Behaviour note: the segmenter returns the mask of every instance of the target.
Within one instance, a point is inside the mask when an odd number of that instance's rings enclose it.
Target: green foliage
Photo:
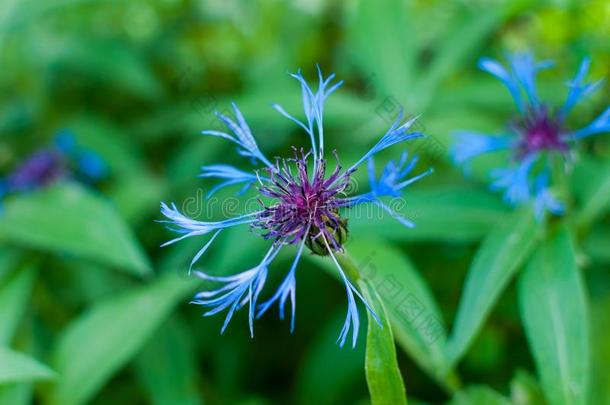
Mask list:
[[[367,300],[380,319],[381,325],[379,325],[372,315],[368,313],[368,326],[366,346],[365,369],[372,405],[380,405],[407,404],[406,395],[403,380],[397,364],[396,354],[391,326],[381,298],[375,290],[370,281],[363,279],[359,283],[363,295]]]
[[[23,354],[4,347],[0,347],[0,384],[13,383],[49,379],[54,377],[55,373],[46,366],[31,358]]]
[[[536,243],[539,225],[530,209],[514,212],[501,226],[489,233],[473,261],[466,280],[454,327],[454,331],[448,343],[447,349],[451,364],[456,363],[468,349],[498,298],[512,278],[514,274],[527,259]]]
[[[43,191],[14,198],[7,202],[4,215],[0,219],[1,225],[0,238],[10,242],[56,253],[67,254],[89,258],[136,275],[150,274],[151,269],[147,259],[133,234],[113,208],[103,197],[94,194],[74,184],[51,187]]]
[[[192,292],[193,284],[171,274],[151,284],[126,293],[119,297],[115,297],[105,302],[101,302],[73,322],[66,330],[57,343],[53,356],[53,364],[60,377],[50,395],[50,404],[83,404],[99,390],[113,373],[131,359],[160,324],[166,319],[177,304]],[[88,346],[87,342],[95,342],[95,345]]]
[[[576,265],[575,253],[571,235],[567,227],[563,226],[540,247],[525,270],[519,282],[519,301],[525,329],[547,399],[552,404],[577,404],[586,403],[588,385],[590,381],[590,340],[589,311],[581,274]]]

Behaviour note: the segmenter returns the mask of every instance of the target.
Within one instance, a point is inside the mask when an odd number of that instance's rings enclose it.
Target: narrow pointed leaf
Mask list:
[[[582,206],[577,216],[577,222],[582,226],[587,226],[610,208],[610,164],[600,164],[596,166],[596,170],[588,180],[586,190],[584,190],[581,197],[582,201]]]
[[[75,184],[62,184],[37,192],[16,197],[6,201],[5,212],[0,218],[0,238],[18,244],[59,254],[67,254],[87,258],[139,275],[149,274],[151,270],[149,262],[135,237],[110,203],[99,196]]]
[[[394,339],[391,326],[381,298],[369,280],[360,279],[359,284],[363,295],[381,320],[381,327],[369,312],[367,312],[368,322],[365,361],[365,371],[372,405],[407,405],[406,393],[402,377],[398,367]]]
[[[20,320],[26,308],[34,281],[35,271],[30,265],[17,270],[14,274],[5,281],[0,283],[0,345],[7,345],[11,343]]]
[[[531,351],[535,360],[544,392],[549,403],[559,405],[585,404],[590,373],[589,366],[590,349],[589,344],[589,312],[582,277],[576,265],[574,248],[568,228],[562,227],[553,237],[541,245],[520,278],[518,288],[521,315]]]
[[[60,376],[50,395],[52,404],[71,405],[84,403],[91,399],[110,377],[135,355],[161,322],[166,319],[175,305],[192,292],[193,283],[173,275],[168,275],[147,286],[138,288],[119,296],[114,296],[94,306],[71,324],[60,339],[54,353],[54,365]]]
[[[418,363],[421,367],[444,387],[449,388],[453,385],[451,371],[445,355],[446,331],[438,305],[428,287],[417,270],[405,254],[379,240],[360,238],[351,242],[348,247],[351,254],[358,266],[362,277],[368,280],[375,288],[382,300],[391,323],[394,336],[398,345]]]
[[[515,213],[501,226],[496,228],[487,236],[475,257],[468,273],[451,336],[448,342],[447,349],[451,364],[455,364],[467,351],[499,297],[516,272],[527,259],[536,242],[538,230],[538,224],[535,220],[532,212],[528,208]]]
[[[56,376],[54,372],[46,366],[40,363],[36,360],[24,354],[12,350],[6,347],[0,347],[0,384],[2,384],[50,379]]]

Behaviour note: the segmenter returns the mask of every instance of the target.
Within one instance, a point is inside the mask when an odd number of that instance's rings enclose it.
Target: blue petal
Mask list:
[[[490,187],[494,190],[504,190],[504,200],[511,205],[518,205],[529,201],[531,197],[530,183],[529,176],[532,166],[538,155],[531,155],[525,159],[516,167],[501,169],[496,169],[491,172],[491,175],[495,180]]]
[[[316,158],[323,158],[324,143],[323,122],[324,104],[329,95],[339,88],[344,82],[340,81],[328,87],[336,75],[332,74],[324,78],[320,68],[317,66],[319,82],[317,92],[313,91],[299,70],[296,74],[291,74],[292,77],[298,80],[301,85],[303,107],[307,123],[305,124],[287,112],[278,104],[274,104],[274,108],[283,115],[303,128],[308,134],[310,138],[313,153]],[[317,142],[315,136],[317,130]]]
[[[544,173],[536,177],[536,193],[534,201],[534,205],[536,217],[540,222],[544,217],[545,212],[550,212],[555,215],[562,215],[565,211],[565,205],[560,201],[554,197],[549,187],[549,183],[548,174]]]
[[[204,306],[210,308],[203,316],[211,316],[228,309],[228,311],[220,333],[224,333],[234,313],[245,305],[249,305],[249,326],[251,337],[254,337],[254,326],[255,310],[257,306],[257,302],[266,280],[269,265],[277,255],[281,249],[281,245],[273,245],[269,250],[259,265],[253,268],[236,275],[224,277],[215,276],[211,276],[201,272],[194,272],[198,277],[204,280],[209,281],[225,283],[226,284],[214,290],[201,292],[195,295],[194,299],[191,303]]]
[[[511,94],[517,107],[520,112],[524,112],[524,108],[518,83],[509,73],[502,64],[497,61],[483,56],[478,63],[478,68],[491,74],[503,82]]]
[[[257,159],[272,169],[274,167],[263,154],[258,147],[249,127],[246,122],[241,112],[235,103],[232,103],[236,122],[229,117],[219,113],[215,113],[219,120],[223,122],[228,129],[234,134],[232,135],[224,132],[212,130],[208,130],[202,131],[202,134],[220,137],[227,139],[237,144],[242,148],[240,152],[242,155],[251,157]]]
[[[601,80],[594,82],[584,82],[590,66],[590,58],[585,58],[581,63],[577,74],[572,81],[568,83],[569,90],[567,98],[561,110],[561,115],[565,117],[573,107],[575,105],[581,100],[594,92],[598,89],[603,81]]]
[[[517,143],[514,138],[508,136],[490,135],[483,134],[465,131],[460,131],[453,134],[454,142],[451,147],[450,152],[453,162],[458,165],[464,165],[473,158],[483,154],[511,148]]]
[[[417,132],[408,132],[409,129],[418,118],[419,117],[414,117],[402,124],[401,124],[404,114],[402,110],[393,124],[387,132],[382,137],[366,154],[347,170],[347,172],[351,172],[357,168],[360,164],[381,151],[400,142],[410,139],[422,137],[425,136],[421,133]]]
[[[108,167],[106,163],[101,156],[94,152],[89,150],[85,150],[80,153],[79,159],[79,167],[82,172],[88,177],[93,180],[98,180],[104,178],[108,173]]]
[[[276,292],[271,298],[260,305],[258,310],[257,319],[261,317],[278,299],[279,302],[280,319],[284,319],[285,305],[288,298],[290,298],[291,304],[291,334],[294,330],[295,318],[296,301],[295,297],[296,293],[296,284],[295,271],[303,250],[306,238],[304,238],[299,247],[288,274],[285,278]]]
[[[515,76],[525,91],[528,97],[530,102],[533,107],[538,107],[539,103],[537,94],[535,78],[536,74],[540,70],[546,69],[553,66],[553,61],[545,61],[536,63],[533,55],[529,52],[519,52],[513,54],[511,58],[511,66]]]
[[[62,129],[56,134],[54,142],[57,148],[64,154],[69,155],[75,150],[76,146],[76,141],[75,136],[73,132],[67,129]]]
[[[583,128],[568,134],[564,137],[569,141],[573,141],[576,140],[600,133],[605,132],[610,132],[610,107],[609,107],[589,125]]]
[[[359,320],[358,311],[355,300],[354,293],[358,296],[380,327],[382,327],[380,319],[365,299],[352,284],[347,278],[336,258],[326,239],[323,236],[327,250],[340,273],[345,285],[348,302],[348,310],[346,319],[337,341],[342,348],[344,344],[351,328],[352,332],[352,347],[356,346],[360,322]]]
[[[192,236],[203,235],[221,229],[223,229],[238,225],[250,223],[255,221],[257,213],[248,214],[241,216],[221,221],[213,222],[206,222],[195,220],[186,216],[179,211],[173,202],[170,207],[166,203],[161,203],[161,212],[168,220],[158,221],[170,224],[170,229],[183,235],[165,243],[161,246],[166,246]]]
[[[226,181],[219,184],[212,188],[208,193],[206,197],[209,198],[217,191],[225,187],[236,184],[245,183],[245,184],[240,193],[245,192],[250,185],[255,181],[260,180],[268,180],[263,177],[259,177],[255,174],[243,171],[234,167],[234,166],[222,164],[218,164],[216,165],[201,166],[202,172],[198,177],[205,178],[210,178],[214,177],[219,178],[226,179]]]

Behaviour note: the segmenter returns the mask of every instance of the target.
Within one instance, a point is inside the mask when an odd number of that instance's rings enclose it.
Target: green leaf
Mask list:
[[[202,404],[198,392],[197,359],[196,354],[192,347],[191,336],[186,326],[176,318],[163,325],[144,347],[142,351],[135,359],[135,367],[139,380],[147,392],[150,403],[154,405],[171,405],[175,404],[194,405]]]
[[[510,388],[511,394],[511,399],[514,405],[545,405],[547,404],[542,391],[536,379],[524,370],[518,370],[511,382]]]
[[[477,9],[467,13],[456,13],[451,26],[441,42],[434,47],[437,53],[430,67],[425,70],[426,74],[420,84],[419,93],[426,97],[424,103],[430,101],[436,90],[443,80],[470,61],[471,56],[477,56],[484,42],[500,25],[503,14],[501,6],[484,10]]]
[[[527,259],[536,243],[538,231],[538,224],[535,220],[532,210],[528,208],[515,212],[503,225],[493,230],[484,241],[473,261],[465,282],[464,290],[460,301],[452,334],[448,342],[447,349],[451,364],[456,364],[466,352],[485,321],[497,300],[515,273]]]
[[[71,405],[85,403],[94,396],[110,377],[132,358],[156,329],[168,316],[176,304],[192,291],[193,283],[169,274],[149,285],[132,290],[120,296],[114,296],[94,306],[71,324],[60,339],[54,352],[54,365],[60,376],[50,396],[52,404]]]
[[[450,405],[511,405],[511,402],[505,397],[495,391],[491,388],[484,386],[470,386],[456,394],[449,404]]]
[[[551,404],[585,404],[589,379],[589,313],[582,277],[576,265],[574,248],[569,230],[563,225],[556,234],[539,248],[520,278],[518,286],[520,310],[529,344],[536,363],[546,397]]]
[[[17,269],[14,275],[0,285],[0,326],[0,345],[7,345],[11,343],[18,325],[25,311],[31,292],[35,277],[35,271],[32,265]]]
[[[398,367],[393,334],[383,302],[375,289],[368,280],[361,279],[358,283],[365,298],[379,317],[381,322],[381,327],[367,310],[368,323],[365,362],[365,371],[372,405],[392,405],[407,404],[406,393],[402,377]]]
[[[583,242],[583,248],[588,255],[590,255],[594,262],[605,263],[610,263],[610,249],[607,248],[610,246],[610,229],[606,226],[603,225],[593,229],[591,232],[590,231]]]
[[[5,212],[0,219],[0,237],[15,243],[60,254],[65,253],[98,261],[104,264],[117,267],[127,272],[138,275],[149,274],[151,270],[148,260],[133,234],[118,215],[112,205],[101,197],[75,184],[61,184],[31,194],[19,196],[6,201]]]
[[[345,311],[342,307],[332,316],[330,321],[320,327],[313,340],[308,342],[307,350],[303,357],[298,375],[297,402],[303,405],[309,405],[312,398],[316,398],[316,403],[322,405],[333,405],[341,402],[341,400],[347,397],[354,386],[364,386],[365,382],[362,367],[364,363],[364,344],[358,344],[355,348],[347,350],[339,350],[337,344],[337,337],[345,318]],[[327,367],[330,363],[334,367]]]
[[[609,209],[610,209],[610,164],[598,164],[595,171],[587,181],[587,186],[581,197],[582,203],[582,207],[577,215],[577,221],[580,226],[587,226]]]
[[[445,356],[446,333],[441,313],[433,296],[424,280],[405,254],[379,240],[368,238],[358,238],[348,243],[348,249],[358,266],[361,275],[375,287],[384,304],[391,322],[394,335],[399,346],[415,360],[420,366],[443,386],[448,387],[453,385],[452,378],[447,360]]]
[[[0,384],[41,380],[54,378],[55,374],[51,369],[28,356],[5,347],[0,347]]]
[[[350,228],[354,235],[363,235],[374,234],[378,236],[402,240],[466,242],[477,241],[497,226],[498,222],[504,217],[507,211],[499,199],[487,192],[476,189],[449,187],[440,187],[433,190],[411,190],[405,197],[405,208],[396,210],[417,224],[415,228],[407,229],[388,214],[373,207],[368,211],[369,207],[365,207],[354,214],[346,213],[350,219]],[[357,214],[360,212],[373,213],[373,217]]]
[[[28,405],[33,403],[32,398],[32,383],[17,383],[15,384],[9,384],[0,386],[0,404],[21,405]]]
[[[368,82],[366,87],[373,87],[382,93],[378,98],[380,103],[387,97],[400,98],[399,102],[405,102],[403,96],[413,97],[413,93],[409,91],[412,82],[415,78],[415,64],[418,50],[417,42],[410,31],[410,14],[406,12],[405,2],[398,0],[381,0],[373,2],[366,0],[359,0],[349,22],[348,37],[352,46],[347,50],[359,65]],[[415,100],[409,100],[408,105],[413,108],[417,104]]]
[[[610,405],[610,339],[608,339],[608,326],[610,323],[610,295],[605,294],[601,297],[599,297],[593,302],[592,309],[592,343],[594,356],[592,358],[592,371],[591,394],[590,403],[597,405]]]

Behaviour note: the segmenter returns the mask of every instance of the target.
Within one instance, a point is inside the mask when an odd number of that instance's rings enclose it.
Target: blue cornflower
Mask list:
[[[78,146],[74,136],[70,131],[62,130],[55,137],[53,144],[42,148],[34,152],[26,158],[4,178],[0,179],[0,197],[10,193],[18,193],[32,191],[46,186],[62,179],[75,178],[87,183],[98,181],[107,175],[107,167],[105,161],[94,151]]]
[[[359,326],[359,320],[356,297],[360,299],[371,314],[379,321],[373,310],[348,278],[336,257],[336,253],[341,253],[347,236],[347,220],[341,216],[341,211],[365,203],[377,204],[408,226],[414,226],[411,222],[394,212],[382,202],[382,197],[397,197],[406,186],[431,172],[407,179],[417,160],[412,158],[408,163],[406,153],[398,163],[390,162],[379,178],[375,177],[372,156],[402,141],[424,136],[409,130],[415,119],[404,122],[402,112],[392,126],[361,159],[344,171],[338,163],[333,171],[327,175],[327,162],[324,151],[323,114],[325,101],[343,82],[333,83],[334,75],[325,78],[318,68],[319,84],[315,92],[299,72],[291,75],[300,82],[305,121],[300,121],[277,104],[274,108],[305,131],[311,144],[311,150],[293,148],[293,157],[286,159],[276,158],[274,164],[260,151],[249,127],[237,106],[232,103],[234,118],[217,114],[229,131],[202,131],[203,134],[224,138],[238,145],[238,153],[249,158],[261,167],[253,172],[247,172],[225,164],[203,166],[201,177],[222,179],[221,183],[211,189],[209,195],[224,187],[239,184],[241,193],[253,184],[257,184],[260,209],[234,218],[212,222],[200,221],[186,217],[174,204],[162,204],[162,213],[169,228],[181,235],[163,245],[169,245],[187,237],[211,234],[210,238],[191,260],[191,269],[222,231],[234,226],[247,224],[265,239],[271,241],[271,245],[260,264],[246,271],[231,276],[221,277],[195,272],[198,277],[209,282],[220,283],[220,287],[198,293],[192,302],[209,308],[203,315],[207,316],[228,310],[221,333],[225,330],[234,313],[242,307],[248,306],[250,332],[253,337],[253,322],[277,303],[279,308],[280,318],[284,319],[286,303],[291,300],[291,332],[295,329],[296,269],[306,246],[314,254],[331,257],[345,286],[348,300],[347,316],[338,339],[339,344],[343,346],[351,329],[352,345],[356,344]],[[266,280],[269,266],[280,251],[289,245],[296,245],[296,254],[287,274],[274,294],[264,302],[258,302]],[[351,197],[346,196],[351,174],[365,161],[369,163],[371,192]]]
[[[489,135],[464,131],[455,134],[455,141],[452,147],[452,155],[454,162],[467,168],[470,160],[478,155],[503,150],[512,150],[512,161],[510,167],[495,169],[490,173],[493,179],[492,190],[504,190],[504,200],[512,205],[516,205],[533,201],[537,217],[540,219],[547,211],[560,216],[564,211],[564,204],[551,192],[551,161],[553,154],[568,159],[574,142],[597,133],[610,131],[610,107],[588,125],[578,130],[572,130],[566,127],[566,118],[575,105],[600,87],[602,81],[592,82],[585,81],[590,65],[590,58],[583,59],[575,78],[567,83],[568,93],[564,104],[558,108],[553,108],[539,100],[536,89],[535,78],[537,72],[554,65],[551,61],[536,62],[531,53],[515,53],[509,58],[509,70],[493,59],[483,58],[479,61],[479,68],[497,77],[507,88],[511,94],[517,107],[518,115],[509,125],[509,133]]]

